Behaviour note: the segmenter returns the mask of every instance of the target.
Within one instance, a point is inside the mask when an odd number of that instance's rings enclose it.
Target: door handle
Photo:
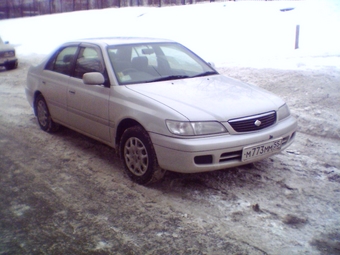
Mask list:
[[[75,94],[75,91],[69,90],[69,93],[74,94]]]

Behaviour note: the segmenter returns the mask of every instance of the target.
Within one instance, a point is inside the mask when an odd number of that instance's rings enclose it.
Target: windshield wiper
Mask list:
[[[218,74],[217,72],[213,71],[208,71],[194,76],[192,76],[192,78],[195,77],[199,77],[211,75]]]
[[[188,78],[191,76],[183,75],[172,75],[168,76],[162,77],[152,80],[148,81],[148,82],[152,82],[165,81],[170,80],[181,79]]]
[[[201,73],[197,75],[192,76],[184,75],[173,75],[162,77],[153,80],[147,81],[150,82],[154,82],[163,81],[179,79],[192,78],[198,77],[211,75],[218,74],[217,72],[213,71],[206,71],[208,72]]]

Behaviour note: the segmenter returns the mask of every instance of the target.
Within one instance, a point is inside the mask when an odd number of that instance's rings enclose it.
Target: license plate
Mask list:
[[[282,138],[280,138],[272,141],[260,144],[249,146],[243,148],[242,159],[242,161],[247,161],[256,158],[260,157],[277,152],[281,150],[282,142]]]

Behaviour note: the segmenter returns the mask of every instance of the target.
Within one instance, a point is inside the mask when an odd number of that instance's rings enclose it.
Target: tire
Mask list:
[[[59,125],[52,120],[48,107],[44,98],[41,94],[37,96],[35,100],[35,113],[37,117],[38,123],[41,129],[47,132],[54,132],[58,130],[59,126]]]
[[[135,126],[125,130],[122,136],[120,144],[120,153],[126,171],[131,180],[139,184],[146,185],[158,181],[164,177],[165,171],[159,167],[154,149],[150,138],[147,132],[140,126]]]

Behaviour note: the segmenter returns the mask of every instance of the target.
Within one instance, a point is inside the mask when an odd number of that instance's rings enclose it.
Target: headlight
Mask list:
[[[221,133],[226,132],[226,130],[220,123],[216,122],[185,122],[169,120],[166,120],[166,124],[170,132],[177,135],[189,136],[198,135],[205,135]]]
[[[15,55],[15,51],[6,51],[8,52],[4,52],[4,57],[14,57]]]
[[[280,121],[288,117],[289,115],[290,117],[290,112],[288,107],[285,103],[284,105],[280,107],[277,113],[278,115],[278,121]]]

